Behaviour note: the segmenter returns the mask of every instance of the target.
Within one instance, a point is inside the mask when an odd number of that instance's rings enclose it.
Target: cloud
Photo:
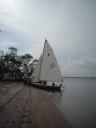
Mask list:
[[[95,7],[96,3],[95,1],[80,0],[52,0],[51,2],[48,0],[1,0],[0,3],[0,27],[3,31],[2,30],[2,35],[0,32],[0,44],[1,50],[6,48],[10,45],[14,45],[22,52],[19,52],[20,54],[28,52],[37,58],[39,57],[42,51],[44,43],[45,36],[48,40],[53,49],[62,68],[63,72],[63,74],[75,75],[80,73],[80,75],[84,73],[84,70],[86,75],[89,73],[91,76],[91,69],[93,73],[93,68],[91,67],[95,64],[94,60],[94,56],[96,56],[96,37],[95,35],[96,31],[95,27],[96,21],[96,11]],[[71,59],[71,60],[70,64],[67,59],[69,55]],[[85,60],[87,61],[86,63],[90,63],[87,68],[85,64]],[[86,59],[84,59],[84,57],[89,57]],[[70,70],[68,67],[69,64]],[[64,63],[64,67],[62,66]],[[95,67],[94,70],[96,70]]]

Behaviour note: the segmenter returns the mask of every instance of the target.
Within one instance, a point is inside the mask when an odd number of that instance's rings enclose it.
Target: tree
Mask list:
[[[9,53],[6,53],[4,56],[4,61],[3,59],[5,66],[4,71],[3,69],[5,79],[15,80],[20,79],[21,75],[21,73],[20,69],[21,63],[19,59],[18,60],[17,52],[17,48],[13,47],[9,47],[11,48],[7,48],[9,49]]]
[[[33,57],[29,54],[24,54],[26,55],[21,56],[22,68],[23,75],[23,79],[28,79],[32,73],[33,69],[33,65],[31,61],[32,61]]]
[[[22,63],[27,64],[33,59],[33,55],[32,57],[30,54],[26,54],[22,56],[21,57]]]
[[[0,79],[3,80],[19,80],[24,79],[22,80],[27,79],[28,81],[28,79],[31,75],[33,71],[34,66],[33,65],[33,61],[32,63],[33,56],[32,56],[29,54],[25,54],[21,56],[17,54],[18,49],[14,47],[9,47],[8,50],[9,48],[9,52],[4,54],[4,52],[0,52],[3,54],[0,54]]]
[[[0,79],[1,81],[4,77],[4,71],[5,67],[4,58],[4,53],[5,52],[1,51],[0,56]]]
[[[16,57],[17,53],[17,48],[13,47],[9,47],[8,50],[9,48],[9,54],[15,55]]]

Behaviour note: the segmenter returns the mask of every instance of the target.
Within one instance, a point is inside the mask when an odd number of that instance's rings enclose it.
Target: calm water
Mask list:
[[[63,86],[66,87],[62,89],[62,93],[54,93],[52,94],[55,99],[56,99],[57,103],[57,104],[64,113],[65,115],[75,128],[96,128],[96,78],[64,78],[64,81]]]

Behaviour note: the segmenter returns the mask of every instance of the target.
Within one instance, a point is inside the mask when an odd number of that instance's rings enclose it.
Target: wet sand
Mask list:
[[[22,83],[10,82],[0,82],[0,128],[71,128],[71,126],[68,122],[64,116],[64,115],[55,104],[54,99],[49,95],[45,92],[34,88],[26,85]]]

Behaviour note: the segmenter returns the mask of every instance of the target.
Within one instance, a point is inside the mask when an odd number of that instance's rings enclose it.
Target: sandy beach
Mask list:
[[[54,99],[49,95],[45,92],[26,85],[22,83],[10,82],[0,82],[0,128],[71,128],[71,126],[66,119],[64,115],[55,104]]]

